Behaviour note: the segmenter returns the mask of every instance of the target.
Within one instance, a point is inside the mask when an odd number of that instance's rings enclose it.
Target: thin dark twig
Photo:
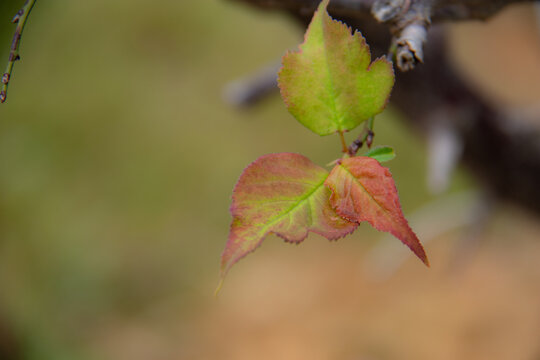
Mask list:
[[[36,1],[37,0],[27,0],[24,5],[22,9],[20,9],[14,17],[12,22],[17,24],[16,28],[11,45],[8,63],[5,71],[2,76],[1,80],[2,84],[2,88],[0,92],[0,102],[3,103],[6,101],[7,95],[7,91],[13,68],[15,61],[20,60],[19,49],[20,42],[22,35],[22,33],[26,24],[27,19]]]
[[[351,156],[355,156],[361,147],[366,144],[368,148],[371,148],[373,140],[375,133],[373,132],[374,122],[374,117],[368,119],[365,123],[364,128],[356,140],[354,140],[348,148],[348,154]]]

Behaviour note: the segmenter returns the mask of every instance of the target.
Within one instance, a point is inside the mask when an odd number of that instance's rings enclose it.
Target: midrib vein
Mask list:
[[[284,211],[273,218],[262,228],[261,232],[266,233],[270,227],[279,221],[285,216],[288,215],[301,205],[306,201],[309,201],[310,198],[324,183],[326,179],[325,177],[321,182],[316,185],[312,190],[302,196],[298,201],[298,202],[293,205]],[[310,219],[311,217],[311,208],[310,210]]]

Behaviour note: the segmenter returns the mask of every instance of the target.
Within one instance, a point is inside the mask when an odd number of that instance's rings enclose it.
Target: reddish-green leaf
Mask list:
[[[302,155],[290,153],[263,155],[244,170],[234,190],[231,211],[233,218],[228,241],[222,256],[222,278],[233,264],[257,248],[268,234],[275,233],[288,242],[298,243],[305,239],[310,230],[331,240],[339,238],[353,231],[358,225],[341,218],[329,204],[330,190],[323,185],[329,173]]]
[[[411,249],[425,264],[429,266],[428,260],[424,250],[417,237],[410,227],[402,212],[396,187],[390,171],[373,158],[360,156],[342,160],[335,166],[324,184],[331,189],[330,203],[339,215],[351,221],[361,222],[366,221],[380,231],[390,232]]]
[[[280,71],[278,80],[281,93],[290,113],[302,124],[319,135],[326,135],[341,131],[349,131],[384,109],[394,82],[392,64],[382,57],[371,64],[371,54],[365,40],[359,32],[351,33],[351,29],[343,23],[332,19],[327,12],[328,0],[324,0],[320,4],[307,30],[304,43],[300,47],[300,51],[286,54],[283,59],[283,66]]]

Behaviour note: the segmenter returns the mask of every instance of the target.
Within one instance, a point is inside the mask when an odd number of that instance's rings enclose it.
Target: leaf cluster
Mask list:
[[[369,150],[364,156],[355,156],[343,145],[344,156],[335,162],[330,172],[312,162],[305,156],[292,153],[281,153],[262,156],[244,170],[234,190],[231,211],[233,218],[227,244],[222,256],[222,279],[236,262],[257,248],[269,234],[273,233],[292,243],[301,243],[312,231],[332,241],[353,232],[361,222],[367,222],[380,231],[390,232],[412,250],[425,264],[429,265],[425,251],[403,215],[394,181],[389,170],[379,163],[394,159],[395,154],[390,147],[380,147]],[[371,62],[371,54],[365,40],[359,32],[352,33],[346,25],[331,18],[326,9],[330,0],[323,0],[309,25],[304,41],[299,51],[285,54],[278,81],[282,96],[290,113],[303,125],[321,136],[338,133],[343,141],[343,133],[352,130],[381,112],[386,106],[394,81],[393,65],[383,57]]]

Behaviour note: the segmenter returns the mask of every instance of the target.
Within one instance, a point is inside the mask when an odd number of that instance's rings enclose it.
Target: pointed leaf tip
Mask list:
[[[389,170],[379,164],[377,160],[363,156],[344,159],[334,167],[324,184],[331,190],[330,203],[339,215],[351,221],[361,222],[366,221],[380,231],[389,232],[400,240],[406,245],[429,267],[429,262],[423,247],[416,235],[409,226],[402,212],[396,187],[393,179]]]
[[[392,64],[382,57],[371,63],[371,52],[360,32],[352,33],[350,28],[342,22],[332,19],[326,9],[329,1],[325,0],[320,3],[309,26],[299,51],[287,53],[283,58],[283,66],[279,72],[278,81],[282,96],[291,114],[302,124],[319,135],[328,135],[340,131],[348,131],[353,129],[365,120],[381,112],[385,107],[394,83],[394,76]]]
[[[310,231],[332,240],[345,236],[355,230],[357,224],[341,218],[332,208],[329,201],[330,191],[323,185],[329,173],[323,168],[316,165],[302,155],[290,153],[263,155],[244,170],[233,192],[233,201],[231,207],[233,219],[230,230],[229,238],[222,256],[221,272],[223,277],[236,262],[257,248],[268,234],[275,233],[289,242],[298,243],[304,240]]]

